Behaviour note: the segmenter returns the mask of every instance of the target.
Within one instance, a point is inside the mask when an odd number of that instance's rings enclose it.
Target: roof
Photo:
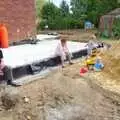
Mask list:
[[[120,15],[120,8],[118,8],[108,13],[107,15],[114,15],[115,16]]]

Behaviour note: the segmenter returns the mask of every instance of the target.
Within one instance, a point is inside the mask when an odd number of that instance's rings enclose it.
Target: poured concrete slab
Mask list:
[[[31,64],[35,62],[40,61],[46,60],[50,58],[52,58],[56,56],[55,52],[57,45],[59,41],[58,40],[54,40],[48,41],[50,40],[44,40],[46,41],[41,41],[34,45],[32,44],[28,44],[16,46],[12,46],[6,49],[2,49],[4,55],[4,59],[5,65],[12,67],[10,68],[15,68],[27,65],[27,64]],[[68,42],[68,47],[70,51],[70,53],[78,52],[79,51],[85,49],[87,49],[87,47],[85,47],[86,43],[72,42]]]
[[[48,35],[44,34],[40,34],[36,36],[37,39],[42,40],[49,40],[58,39],[59,36],[57,35]]]

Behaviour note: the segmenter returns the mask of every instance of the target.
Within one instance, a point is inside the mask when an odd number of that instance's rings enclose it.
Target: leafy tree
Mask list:
[[[69,5],[65,2],[67,1],[63,0],[60,5],[61,13],[62,16],[64,17],[69,15]]]
[[[98,25],[100,17],[105,14],[106,14],[116,8],[119,7],[118,0],[113,0],[115,1],[111,0],[88,0],[87,17],[88,16],[87,18],[93,22],[94,24]]]
[[[60,8],[59,8],[52,3],[50,2],[45,3],[41,10],[40,15],[42,20],[38,28],[40,27],[40,28],[44,29],[45,25],[48,25],[49,29],[68,29],[79,28],[83,28],[83,25],[85,20],[89,20],[97,26],[99,22],[100,17],[105,14],[116,8],[120,6],[120,3],[118,3],[119,0],[71,0],[71,9],[72,13],[70,13],[69,9],[69,5],[67,4],[65,0],[63,0],[60,5]],[[116,31],[115,29],[114,31]]]
[[[44,4],[45,4],[45,0],[36,0],[36,14],[39,19],[41,15],[41,10]]]
[[[113,0],[115,1],[111,0],[71,0],[71,4],[72,8],[71,11],[72,9],[73,15],[77,18],[78,16],[78,18],[82,17],[80,16],[83,15],[87,16],[87,19],[91,21],[96,25],[98,25],[100,17],[101,16],[120,6],[120,3],[119,5],[118,0]],[[84,21],[86,18],[85,16]]]
[[[79,18],[82,16],[80,15],[85,15],[87,11],[87,1],[89,0],[71,0],[71,9],[73,13],[73,15],[75,18]]]
[[[60,9],[52,3],[48,2],[43,6],[43,7],[41,11],[42,17],[42,19],[48,20],[51,19],[55,19],[55,17],[60,15]]]

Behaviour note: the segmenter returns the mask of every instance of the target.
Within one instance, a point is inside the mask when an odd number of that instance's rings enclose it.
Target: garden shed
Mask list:
[[[113,27],[115,20],[120,18],[120,8],[118,8],[114,10],[105,15],[103,15],[100,19],[99,29],[102,35],[105,35],[103,36],[107,37],[113,36]]]

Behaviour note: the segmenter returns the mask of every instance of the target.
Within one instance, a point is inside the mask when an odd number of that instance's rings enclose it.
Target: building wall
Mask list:
[[[100,20],[99,26],[99,30],[104,36],[108,37],[112,36],[112,32],[114,31],[112,31],[114,20],[115,20],[115,16],[113,15],[105,15],[101,17]]]
[[[8,28],[9,38],[10,41],[14,40],[18,40],[25,39],[28,34],[32,34],[31,35],[35,33],[35,0],[0,0],[0,23],[2,23],[6,24],[7,28]]]

